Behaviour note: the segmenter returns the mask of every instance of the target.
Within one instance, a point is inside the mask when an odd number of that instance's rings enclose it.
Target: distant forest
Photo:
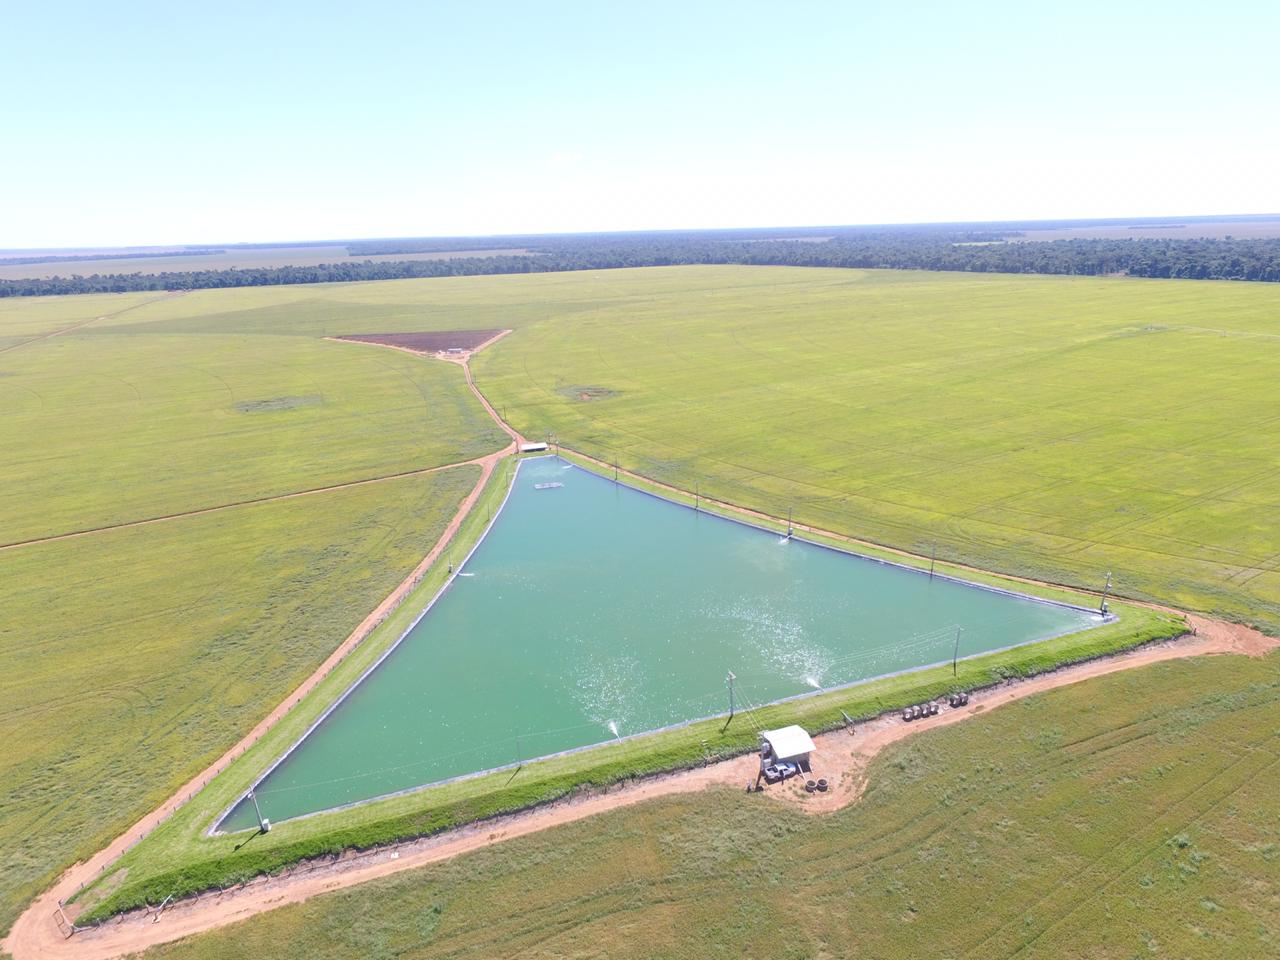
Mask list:
[[[0,258],[0,265],[32,265],[52,263],[70,263],[87,261],[174,258],[189,256],[200,256],[225,252],[225,248],[185,248],[178,250],[156,251],[139,251],[123,253],[97,253],[68,255],[62,254],[44,254],[29,256]]]
[[[519,237],[360,241],[345,244],[351,259],[313,266],[256,267],[142,274],[103,274],[0,281],[0,296],[168,290],[495,274],[507,274],[688,264],[732,264],[1083,275],[1121,275],[1156,278],[1216,279],[1280,282],[1280,238],[1248,239],[1077,239],[1019,242],[1017,225],[999,225],[666,232]],[[377,262],[359,258],[457,250],[509,249],[516,245],[528,253],[426,260]]]

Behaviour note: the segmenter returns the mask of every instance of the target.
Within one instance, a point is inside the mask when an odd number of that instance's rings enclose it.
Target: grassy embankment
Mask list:
[[[922,956],[1118,960],[1139,956],[1249,958],[1274,955],[1280,940],[1280,796],[1273,787],[1280,764],[1280,660],[1224,657],[1166,663],[1067,687],[1001,707],[981,719],[920,735],[887,749],[869,768],[867,793],[858,805],[815,819],[767,799],[728,789],[644,803],[281,909],[146,954],[147,960],[210,960],[227,956],[412,958],[521,957],[699,958],[724,956],[917,958]]]
[[[75,859],[95,852],[237,740],[314,668],[422,558],[479,475],[478,467],[463,468],[0,550],[0,737],[7,746],[0,765],[0,928],[5,930],[23,903]],[[501,444],[455,368],[394,354],[366,356],[344,345],[238,334],[177,338],[132,325],[135,317],[163,315],[182,298],[76,297],[0,307],[0,341],[19,345],[0,356],[0,447],[0,544],[465,460]],[[46,340],[29,339],[85,321],[90,324]]]

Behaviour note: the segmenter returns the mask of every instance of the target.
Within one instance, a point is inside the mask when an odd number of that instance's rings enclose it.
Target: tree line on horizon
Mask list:
[[[823,239],[781,236],[723,239],[713,232],[620,234],[504,239],[505,246],[517,241],[528,253],[406,261],[372,261],[359,256],[407,254],[443,249],[441,240],[375,241],[348,244],[349,260],[310,266],[259,267],[135,274],[115,274],[0,280],[0,297],[256,286],[683,265],[764,265],[1098,276],[1119,275],[1138,277],[1280,282],[1280,238],[1249,239],[1133,238],[1011,242],[989,231],[889,228],[859,232],[845,230]]]

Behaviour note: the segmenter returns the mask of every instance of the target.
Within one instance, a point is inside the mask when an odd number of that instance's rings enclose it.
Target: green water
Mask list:
[[[508,503],[464,569],[410,633],[262,782],[256,792],[264,815],[276,821],[499,766],[727,711],[726,671],[737,674],[740,702],[760,703],[951,659],[957,626],[962,626],[960,657],[1088,627],[1099,621],[1093,614],[985,590],[825,549],[676,506],[550,457],[521,463]],[[223,823],[224,830],[256,825],[252,805],[242,802]],[[564,486],[537,490],[539,482]]]

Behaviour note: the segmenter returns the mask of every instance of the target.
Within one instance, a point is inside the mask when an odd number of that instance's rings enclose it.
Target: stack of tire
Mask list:
[[[915,705],[911,707],[905,708],[902,712],[902,719],[907,722],[929,716],[937,715],[939,708],[937,702],[927,702],[929,703]]]

